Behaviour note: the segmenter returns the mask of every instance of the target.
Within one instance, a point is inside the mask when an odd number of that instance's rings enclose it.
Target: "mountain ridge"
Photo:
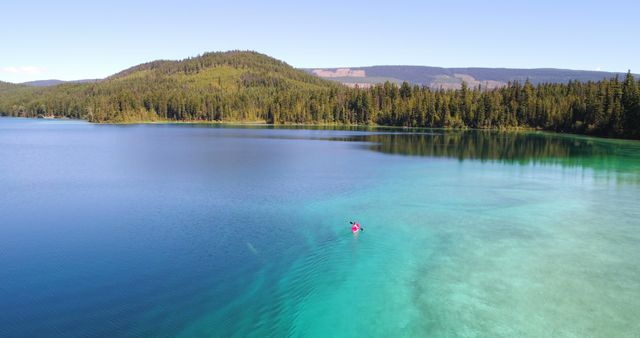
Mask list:
[[[486,89],[501,87],[515,81],[524,82],[528,80],[535,85],[541,83],[567,83],[571,81],[597,81],[617,76],[622,77],[627,73],[602,71],[555,68],[518,68],[496,67],[446,67],[411,65],[374,65],[372,66],[350,67],[310,68],[295,68],[320,77],[349,86],[367,87],[388,81],[399,85],[405,81],[413,85],[427,86],[433,89],[459,89],[463,80],[471,87],[480,85]],[[56,79],[49,79],[29,81],[15,84],[37,87],[43,87],[56,86],[62,84],[96,82],[120,77],[135,71],[165,67],[169,67],[209,54],[205,53],[199,56],[178,60],[157,60],[133,66],[111,75],[103,79],[86,79],[65,81]],[[640,77],[637,73],[632,75]],[[288,66],[285,62],[278,61]]]
[[[44,87],[55,86],[60,84],[69,83],[81,83],[96,82],[102,79],[87,79],[73,80],[65,81],[67,80],[51,79],[45,79],[43,80],[36,80],[18,83],[17,84],[30,86],[35,87]]]
[[[413,85],[426,86],[435,89],[459,89],[463,81],[472,87],[479,86],[489,89],[506,86],[510,82],[524,82],[528,80],[534,85],[542,83],[567,83],[571,81],[598,81],[616,76],[623,77],[627,73],[551,68],[510,68],[470,67],[445,67],[402,65],[376,65],[378,66],[326,68],[303,68],[303,70],[311,74],[350,86],[369,87],[375,84],[383,83],[387,81],[399,84],[405,81]]]

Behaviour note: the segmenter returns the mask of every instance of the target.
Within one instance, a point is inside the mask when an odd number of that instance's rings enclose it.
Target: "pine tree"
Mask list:
[[[625,135],[632,137],[636,137],[640,136],[640,98],[639,87],[630,71],[626,75],[623,86],[622,99],[622,104],[624,108],[624,115]]]

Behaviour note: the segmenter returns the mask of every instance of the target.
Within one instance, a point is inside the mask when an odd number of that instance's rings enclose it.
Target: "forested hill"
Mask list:
[[[281,61],[256,52],[242,51],[233,51],[218,53],[207,53],[203,55],[178,61],[170,60],[160,60],[142,64],[132,67],[107,78],[107,80],[119,79],[142,74],[152,74],[156,76],[185,76],[204,81],[220,76],[224,80],[240,80],[247,86],[256,85],[251,81],[263,81],[265,85],[286,85],[303,83],[320,86],[328,86],[330,83],[296,69]]]
[[[37,88],[22,86],[23,90],[13,90],[5,95],[0,93],[0,112],[7,115],[26,116],[62,116],[87,119],[96,122],[123,122],[165,120],[267,121],[276,122],[279,112],[287,112],[286,121],[301,121],[307,119],[304,115],[309,110],[305,102],[314,102],[318,96],[326,96],[331,91],[336,92],[341,86],[333,82],[321,79],[294,68],[283,62],[255,52],[232,51],[228,52],[209,53],[179,61],[159,60],[135,66],[95,83],[65,83],[54,86]]]
[[[373,124],[395,126],[493,129],[498,128],[529,128],[615,137],[640,138],[640,85],[631,73],[594,82],[569,81],[565,84],[553,83],[511,82],[502,87],[488,90],[462,82],[460,89],[433,89],[405,83],[399,85],[389,82],[365,88],[352,88],[311,75],[270,57],[254,52],[232,51],[207,54],[179,61],[155,61],[130,68],[97,83],[66,83],[49,87],[37,87],[0,83],[0,113],[4,115],[33,117],[44,116],[80,118],[96,122],[183,121],[261,121],[273,123]]]

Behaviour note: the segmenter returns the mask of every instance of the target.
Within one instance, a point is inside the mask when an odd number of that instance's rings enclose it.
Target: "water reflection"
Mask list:
[[[461,161],[471,160],[485,162],[496,162],[509,165],[556,165],[578,169],[593,170],[599,177],[612,178],[619,182],[628,183],[640,183],[640,142],[636,141],[607,139],[541,132],[511,132],[470,130],[466,131],[451,131],[432,129],[414,129],[363,127],[301,126],[273,126],[257,125],[253,126],[215,125],[198,124],[181,126],[192,128],[216,128],[216,137],[281,139],[300,140],[318,140],[363,143],[366,149],[382,153],[409,156],[452,158]]]
[[[411,133],[384,133],[353,135],[346,137],[331,138],[332,141],[365,142],[368,149],[382,153],[409,156],[417,156],[455,158],[461,161],[468,160],[490,161],[508,164],[529,164],[560,165],[564,167],[578,167],[595,170],[599,172],[611,172],[626,180],[640,182],[640,142],[632,141],[601,139],[577,136],[544,133],[471,131],[449,131],[445,132]]]

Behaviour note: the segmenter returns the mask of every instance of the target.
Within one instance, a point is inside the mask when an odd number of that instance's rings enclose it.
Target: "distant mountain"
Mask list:
[[[367,87],[377,83],[383,83],[387,81],[400,84],[405,80],[411,84],[427,86],[432,88],[459,89],[463,80],[471,87],[481,86],[487,88],[493,88],[505,86],[510,81],[524,82],[528,79],[532,84],[545,83],[566,83],[572,80],[577,80],[582,82],[597,81],[615,76],[624,77],[625,73],[544,68],[534,69],[484,68],[450,68],[419,66],[373,66],[369,67],[339,68],[304,69],[306,71],[317,76],[342,83],[349,86]]]
[[[38,80],[25,82],[21,83],[21,84],[29,86],[40,87],[44,87],[57,85],[63,83],[65,83],[65,81],[54,79],[49,79],[47,80]]]
[[[21,84],[34,87],[46,87],[53,86],[65,83],[87,83],[101,81],[98,79],[86,79],[80,80],[66,81],[54,79],[50,79],[46,80],[38,80],[25,82],[21,83]]]

